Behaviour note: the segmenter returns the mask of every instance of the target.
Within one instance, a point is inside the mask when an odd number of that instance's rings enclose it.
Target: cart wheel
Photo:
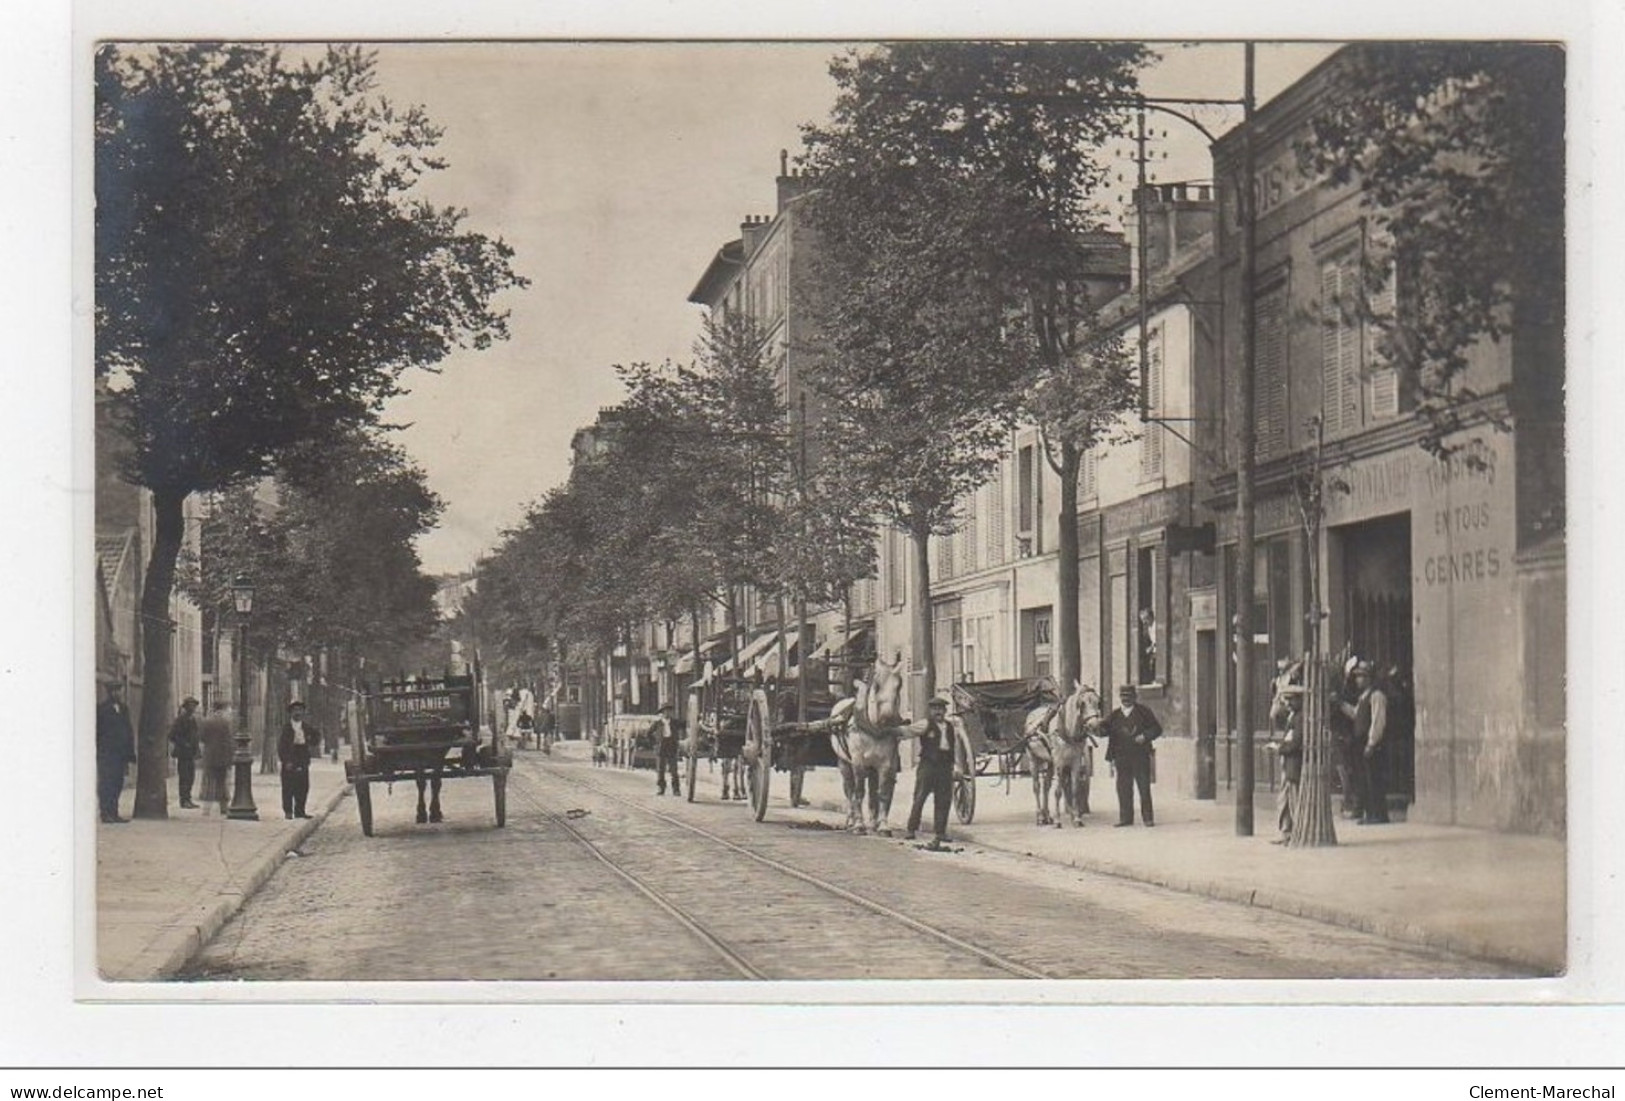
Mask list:
[[[506,819],[506,801],[505,797],[507,776],[506,770],[500,770],[493,773],[493,786],[496,823],[498,828],[504,827]]]
[[[745,758],[750,771],[750,792],[755,821],[762,821],[766,815],[772,770],[772,741],[770,708],[765,690],[757,689],[752,694],[747,718],[746,731]]]
[[[368,781],[356,781],[353,786],[359,812],[361,825],[364,836],[373,837],[373,815],[370,794],[370,787]]]
[[[955,724],[955,757],[953,803],[957,817],[962,824],[968,825],[972,823],[975,811],[977,776],[975,756],[967,733],[962,724]]]

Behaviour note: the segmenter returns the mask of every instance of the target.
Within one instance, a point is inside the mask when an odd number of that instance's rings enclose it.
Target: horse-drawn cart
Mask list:
[[[1003,779],[1007,785],[1011,777],[1031,774],[1030,744],[1036,736],[1030,718],[1037,710],[1060,706],[1061,698],[1053,680],[1047,677],[955,684],[951,691],[959,726],[963,728],[969,745],[965,768],[956,768],[954,795],[955,813],[962,823],[970,824],[974,818],[978,777],[990,775]]]
[[[418,784],[418,821],[440,821],[439,791],[442,777],[491,776],[497,827],[505,826],[505,787],[513,756],[500,730],[487,743],[480,739],[481,721],[476,676],[448,674],[443,676],[386,680],[367,693],[363,734],[353,745],[351,759],[346,762],[346,776],[354,791],[364,835],[373,836],[372,784],[411,780]],[[433,801],[427,811],[424,806],[424,785],[433,785]]]
[[[810,691],[805,702],[805,721],[796,718],[801,709],[797,690],[756,687],[749,692],[745,710],[741,756],[744,763],[753,814],[761,822],[766,814],[773,771],[796,773],[815,767],[838,767],[840,762],[829,737],[844,727],[845,717],[832,717],[839,699],[830,692]],[[792,784],[792,800],[799,795],[799,785]]]

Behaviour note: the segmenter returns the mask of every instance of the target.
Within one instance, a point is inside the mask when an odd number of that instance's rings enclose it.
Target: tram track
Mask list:
[[[1012,959],[808,871],[746,847],[705,828],[544,764],[536,774],[554,782],[571,786],[654,819],[864,911],[919,934],[955,952],[962,953],[1011,976],[1029,979],[1049,979],[1057,977]],[[742,952],[706,922],[607,853],[567,819],[528,791],[520,791],[518,796],[590,852],[592,856],[717,953],[743,977],[763,980],[773,978],[748,961]]]

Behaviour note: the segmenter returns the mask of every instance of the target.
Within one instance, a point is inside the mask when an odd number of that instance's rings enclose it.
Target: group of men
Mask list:
[[[1345,666],[1345,684],[1328,698],[1327,719],[1335,741],[1336,761],[1344,813],[1362,825],[1390,823],[1388,800],[1390,694],[1377,682],[1373,663],[1350,657]],[[1283,782],[1278,801],[1278,845],[1291,841],[1303,764],[1303,688],[1285,671],[1277,682],[1271,713],[1272,722],[1282,727],[1277,749],[1283,764]]]
[[[217,805],[222,814],[227,812],[231,794],[228,776],[235,757],[234,730],[227,701],[217,700],[210,715],[198,720],[199,700],[185,697],[168,733],[169,754],[175,759],[179,806],[184,809],[203,809],[206,815]],[[103,682],[104,699],[98,704],[96,728],[97,764],[97,793],[100,822],[120,825],[129,821],[118,812],[129,764],[137,759],[134,729],[121,681],[109,680]],[[295,699],[288,704],[288,717],[278,741],[282,804],[286,819],[308,818],[309,769],[313,754],[319,754],[324,734],[305,720],[306,703]],[[201,805],[192,799],[198,764],[202,765]]]

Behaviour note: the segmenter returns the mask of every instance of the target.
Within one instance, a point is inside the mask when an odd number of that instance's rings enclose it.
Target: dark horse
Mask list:
[[[447,763],[445,755],[437,763],[431,766],[417,768],[414,772],[417,794],[416,823],[421,824],[443,822],[440,798],[443,776]],[[471,770],[477,764],[478,752],[477,741],[470,732],[466,741],[461,746],[461,766]],[[426,806],[425,799],[426,790],[429,797]]]

